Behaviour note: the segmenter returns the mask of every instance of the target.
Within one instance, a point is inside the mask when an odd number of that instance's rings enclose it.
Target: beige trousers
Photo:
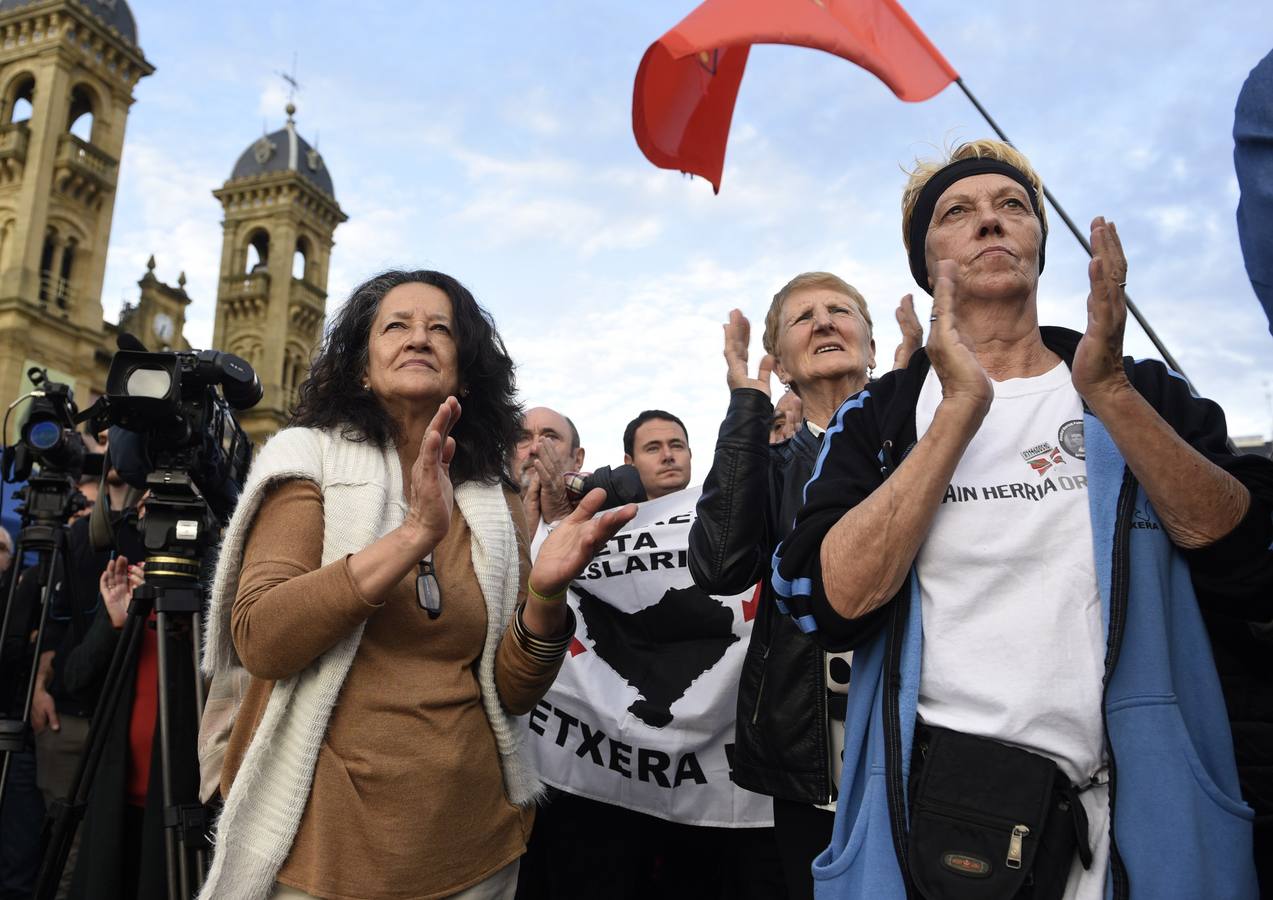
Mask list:
[[[520,860],[516,860],[477,884],[449,897],[448,900],[512,900],[516,891]],[[277,884],[271,900],[319,900],[310,894],[285,885]]]

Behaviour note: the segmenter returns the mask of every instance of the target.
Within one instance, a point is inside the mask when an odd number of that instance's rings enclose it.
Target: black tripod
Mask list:
[[[66,525],[77,489],[74,478],[69,473],[51,469],[29,477],[24,505],[21,511],[22,524],[13,555],[13,571],[0,627],[0,648],[8,643],[20,566],[25,554],[32,551],[39,553],[35,574],[40,586],[40,609],[29,672],[24,693],[21,717],[17,719],[0,718],[0,803],[2,803],[12,754],[33,747],[33,733],[29,722],[39,664],[52,597],[58,575],[63,571],[67,556]],[[67,589],[71,589],[71,578],[64,578]],[[21,644],[23,635],[19,635],[16,643]],[[16,626],[25,629],[25,623]]]
[[[204,703],[199,654],[204,589],[199,579],[204,554],[214,540],[216,522],[186,473],[167,469],[151,473],[146,482],[152,492],[142,524],[146,584],[134,591],[123,630],[109,666],[89,733],[88,745],[78,767],[67,800],[54,805],[46,824],[45,849],[35,893],[36,900],[53,900],[78,827],[86,810],[90,789],[141,646],[144,631],[153,610],[158,634],[158,721],[168,900],[190,900],[203,882],[208,863],[207,816],[196,795],[180,797],[174,781],[174,753],[195,759],[194,746],[177,747],[174,732],[178,715],[193,715],[196,729]],[[182,704],[169,695],[169,675],[180,662],[173,659],[170,637],[183,633],[190,638],[194,702]]]

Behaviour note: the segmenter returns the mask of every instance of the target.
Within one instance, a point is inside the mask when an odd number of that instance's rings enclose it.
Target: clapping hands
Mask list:
[[[448,532],[454,502],[454,494],[449,468],[457,446],[451,432],[462,413],[457,399],[451,395],[441,404],[426,429],[419,452],[412,467],[407,495],[408,509],[403,523],[412,533],[422,549],[420,557],[427,555]]]
[[[748,374],[748,363],[750,332],[750,323],[740,310],[734,308],[729,315],[729,322],[724,325],[724,354],[727,365],[727,382],[731,391],[741,388],[752,388],[760,391],[768,397],[771,393],[770,379],[774,364],[773,357],[766,353],[761,359],[756,377],[752,378]]]
[[[1123,339],[1127,315],[1125,292],[1128,265],[1115,225],[1097,216],[1092,222],[1090,239],[1093,255],[1089,265],[1088,321],[1086,331],[1076,350],[1072,370],[1072,381],[1076,390],[1090,406],[1096,409],[1103,399],[1123,389],[1131,389],[1123,365]]]
[[[930,332],[926,348],[933,367],[941,383],[943,400],[968,405],[971,413],[983,418],[993,401],[994,391],[990,379],[970,346],[960,333],[959,324],[960,303],[956,290],[957,264],[951,260],[940,260],[936,267]]]
[[[596,488],[583,497],[574,511],[557,525],[541,546],[530,574],[530,582],[538,593],[549,596],[559,594],[576,577],[604,544],[637,514],[637,506],[631,503],[594,518],[607,497],[604,490]]]
[[[906,294],[901,299],[895,313],[895,317],[902,335],[902,339],[895,351],[893,369],[905,368],[914,353],[924,342],[923,328],[915,312],[912,294]]]

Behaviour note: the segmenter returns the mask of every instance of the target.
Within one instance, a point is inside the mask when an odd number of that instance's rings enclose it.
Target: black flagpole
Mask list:
[[[1124,296],[1127,308],[1162,356],[1167,365],[1184,379],[1193,393],[1199,395],[1193,384],[1153,329],[1142,315],[1124,288]],[[1093,256],[1089,240],[1078,228],[1044,183],[1044,193],[1047,201],[1058,214],[1089,256]],[[999,137],[1005,143],[1015,146],[964,83],[958,76],[955,82]]]

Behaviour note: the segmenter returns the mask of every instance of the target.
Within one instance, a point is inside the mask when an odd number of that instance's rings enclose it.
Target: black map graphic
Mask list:
[[[669,707],[683,696],[690,686],[722,659],[728,647],[740,639],[732,632],[734,613],[700,588],[668,589],[658,603],[634,613],[623,612],[575,585],[571,586],[579,598],[579,606],[588,635],[598,656],[641,695],[627,710],[651,727],[663,728],[674,720]]]

